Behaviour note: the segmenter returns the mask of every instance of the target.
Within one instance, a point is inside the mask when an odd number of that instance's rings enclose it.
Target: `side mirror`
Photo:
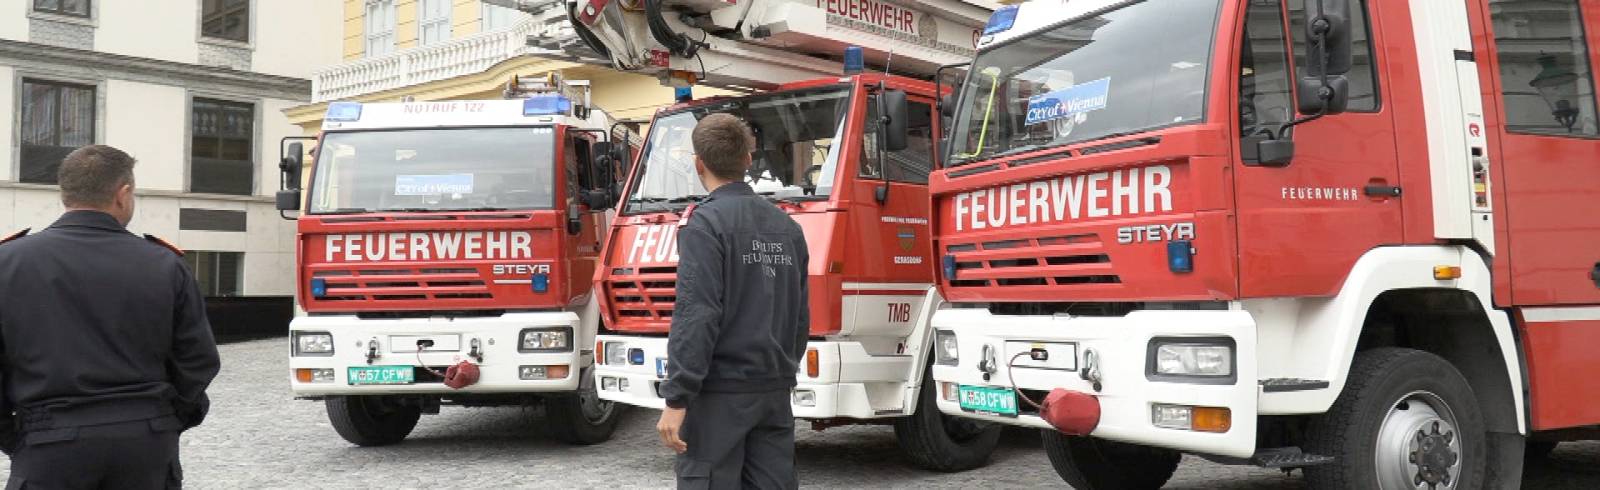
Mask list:
[[[1353,44],[1350,22],[1350,6],[1348,0],[1307,0],[1306,7],[1307,23],[1304,35],[1308,53],[1305,75],[1297,83],[1297,104],[1299,113],[1329,115],[1345,112],[1348,105],[1348,80],[1346,75],[1351,68]]]
[[[885,90],[879,98],[881,116],[886,118],[880,132],[883,138],[882,142],[885,152],[898,152],[906,149],[908,145],[908,105],[906,93],[900,90]]]
[[[300,142],[290,142],[286,146],[280,159],[279,167],[282,174],[284,189],[299,189],[301,180],[301,174],[303,166],[304,145]]]
[[[574,202],[568,208],[566,225],[568,234],[576,235],[582,231],[581,211],[578,203]]]
[[[955,114],[956,94],[952,93],[941,96],[938,102],[938,107],[940,115],[947,118],[953,117]]]
[[[276,193],[276,206],[279,211],[296,211],[300,210],[302,193],[300,189],[292,189],[290,190],[281,190]]]

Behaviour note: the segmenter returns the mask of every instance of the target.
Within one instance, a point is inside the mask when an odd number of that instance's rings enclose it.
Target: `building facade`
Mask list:
[[[63,155],[87,144],[108,144],[127,151],[140,161],[135,168],[137,211],[131,230],[158,235],[183,248],[208,297],[255,297],[281,300],[285,312],[294,288],[293,223],[280,218],[274,206],[280,138],[301,133],[285,116],[282,110],[310,102],[313,70],[340,62],[341,3],[321,0],[0,0],[0,115],[0,131],[8,144],[0,144],[0,233],[47,227],[61,212],[55,174]]]
[[[656,110],[672,103],[675,92],[655,78],[545,57],[527,41],[551,26],[526,12],[563,7],[563,2],[542,0],[343,0],[342,50],[338,54],[344,62],[317,70],[313,75],[313,103],[287,110],[288,118],[311,135],[320,129],[326,102],[340,100],[375,102],[484,99],[498,99],[512,76],[542,76],[554,72],[569,80],[590,80],[594,105],[623,120],[648,120]],[[730,93],[696,86],[696,97]]]

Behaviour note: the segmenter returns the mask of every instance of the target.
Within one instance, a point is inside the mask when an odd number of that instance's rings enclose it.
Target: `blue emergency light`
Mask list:
[[[845,75],[853,75],[858,74],[864,71],[864,53],[862,48],[858,46],[849,46],[845,48],[843,62]]]
[[[955,257],[952,255],[945,255],[942,259],[942,266],[946,279],[950,280],[954,280],[957,272],[957,263]]]
[[[547,273],[536,273],[531,276],[530,281],[532,291],[536,293],[544,293],[548,291],[549,283],[549,278]]]
[[[693,101],[692,87],[675,87],[675,101],[678,103],[683,103]]]
[[[629,363],[635,365],[640,365],[644,364],[644,358],[645,358],[643,349],[639,348],[634,348],[629,350]]]
[[[1187,273],[1192,272],[1194,267],[1192,242],[1188,240],[1175,240],[1167,243],[1167,248],[1169,264],[1169,269],[1175,273]]]
[[[1018,6],[1014,5],[1008,5],[993,12],[985,27],[983,34],[990,35],[1005,31],[1013,27],[1019,10]]]
[[[326,279],[322,278],[313,278],[310,282],[311,295],[315,298],[322,298],[326,296],[327,292],[327,286]]]
[[[325,117],[325,121],[346,122],[359,121],[362,110],[362,105],[357,102],[332,102],[328,105]]]
[[[538,94],[524,100],[523,109],[523,116],[554,115],[568,114],[572,107],[571,101],[561,94]]]

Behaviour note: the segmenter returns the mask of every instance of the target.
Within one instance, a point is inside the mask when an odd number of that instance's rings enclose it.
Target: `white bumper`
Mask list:
[[[535,312],[531,313],[509,313],[496,317],[474,318],[362,319],[355,316],[308,316],[295,318],[290,325],[290,361],[289,380],[295,396],[407,394],[556,392],[576,390],[581,370],[589,362],[592,333],[582,331],[578,314],[571,312]],[[430,366],[440,370],[463,360],[478,364],[481,377],[476,384],[457,390],[417,377],[418,383],[401,385],[351,385],[348,374],[350,366]],[[573,329],[571,341],[574,348],[568,351],[527,353],[519,351],[519,335],[524,328],[565,327]],[[296,332],[324,332],[333,334],[333,355],[295,355],[293,344]],[[520,380],[519,368],[526,365],[567,365],[569,374],[562,379]],[[303,382],[296,379],[294,370],[303,368],[333,369],[334,379],[330,382]],[[417,339],[434,340],[435,348],[420,354],[420,365]],[[470,357],[472,339],[479,339],[482,362]],[[377,357],[368,363],[369,343],[374,339],[378,342]]]
[[[908,414],[904,400],[913,399],[909,377],[913,360],[910,355],[870,356],[858,342],[813,341],[808,343],[808,349],[817,351],[819,369],[816,377],[807,376],[805,361],[801,364],[791,402],[795,417],[809,419],[894,417]],[[595,370],[601,399],[660,410],[666,404],[657,392],[665,378],[665,371],[658,368],[658,360],[667,358],[667,338],[620,335],[599,335],[596,340],[601,343],[622,342],[628,350],[642,349],[642,362],[619,365],[597,364]]]
[[[1025,356],[1013,367],[1017,388],[1044,391],[1062,388],[1096,396],[1102,415],[1091,435],[1105,439],[1217,455],[1248,457],[1255,453],[1258,389],[1257,385],[1255,322],[1246,311],[1137,311],[1122,317],[1085,317],[994,315],[983,309],[947,309],[936,312],[932,321],[933,329],[954,332],[960,356],[954,365],[935,364],[932,373],[940,388],[939,407],[945,413],[1014,425],[1042,428],[1051,427],[1024,404],[1022,414],[1013,418],[964,411],[952,396],[945,396],[945,383],[975,386],[1010,387],[1012,383],[1005,366],[1016,354],[1030,351],[1035,343],[1075,343],[1075,359],[1069,371],[1059,358],[1049,366],[1036,365]],[[1235,380],[1225,384],[1206,384],[1156,379],[1146,373],[1152,337],[1229,337],[1235,342]],[[1152,422],[1152,404],[1228,407],[1233,425],[1227,432],[1213,433],[1156,427]],[[1084,352],[1091,350],[1097,355],[1101,384],[1099,392],[1079,374],[1084,367]],[[986,345],[995,352],[993,359],[1000,366],[986,378],[979,366]]]

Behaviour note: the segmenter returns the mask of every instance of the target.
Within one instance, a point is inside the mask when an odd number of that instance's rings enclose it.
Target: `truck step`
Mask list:
[[[1297,378],[1272,378],[1261,380],[1259,383],[1265,393],[1300,391],[1322,389],[1329,387],[1330,383],[1326,380],[1305,379]]]
[[[1284,447],[1282,448],[1273,448],[1259,449],[1250,459],[1250,464],[1261,467],[1278,469],[1314,466],[1331,463],[1335,461],[1334,457],[1304,453],[1299,447]]]

